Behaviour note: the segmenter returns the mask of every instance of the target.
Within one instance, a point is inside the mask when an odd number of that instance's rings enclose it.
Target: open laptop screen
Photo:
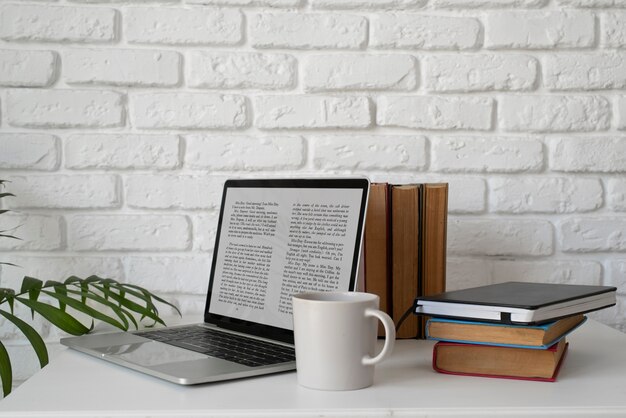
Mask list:
[[[266,180],[228,180],[224,186],[204,321],[254,334],[289,341],[292,337],[291,295],[304,291],[355,290],[360,250],[369,183],[368,179],[270,179]]]

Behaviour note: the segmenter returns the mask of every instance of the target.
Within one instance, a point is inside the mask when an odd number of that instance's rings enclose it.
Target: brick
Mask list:
[[[204,7],[151,7],[130,7],[125,9],[125,35],[129,43],[193,45],[235,45],[241,42],[243,38],[243,20],[242,15],[237,9],[216,9]]]
[[[626,130],[626,96],[622,96],[615,99],[617,100],[616,109],[617,129],[622,130]]]
[[[4,238],[0,240],[0,250],[48,251],[58,250],[63,247],[63,233],[61,227],[61,220],[59,216],[37,215],[26,215],[11,212],[2,214],[2,228],[7,234],[17,236],[20,240],[14,239]]]
[[[454,218],[448,221],[448,253],[458,255],[519,256],[546,256],[553,254],[553,228],[551,222],[540,220],[476,219]]]
[[[465,257],[456,257],[447,257],[446,268],[446,291],[458,290],[491,284],[492,280],[492,264],[488,260]]]
[[[19,268],[5,269],[2,273],[2,286],[16,289],[20,287],[23,277],[27,275],[44,281],[51,280],[62,282],[70,276],[75,276],[83,278],[93,275],[105,278],[112,278],[116,280],[122,280],[124,272],[121,261],[116,257],[84,257],[62,256],[3,256],[3,261],[10,262],[21,267]]]
[[[59,162],[58,138],[52,135],[28,133],[0,133],[0,169],[23,169],[48,171],[57,169]]]
[[[431,168],[436,171],[447,172],[521,172],[538,171],[543,168],[543,145],[539,140],[513,137],[464,137],[437,137],[431,138],[431,149],[432,155]]]
[[[435,7],[442,8],[474,8],[478,9],[487,8],[536,8],[545,6],[549,0],[434,0],[430,3]]]
[[[396,126],[421,129],[438,130],[490,130],[492,126],[492,118],[494,106],[494,101],[490,98],[455,97],[433,96],[379,96],[378,103],[377,124],[383,126]]]
[[[191,4],[213,5],[222,6],[267,7],[281,8],[296,7],[300,6],[303,2],[303,0],[187,0],[186,3]]]
[[[255,115],[256,113],[255,126],[264,129],[302,129],[325,128],[368,128],[372,122],[372,118],[369,99],[365,97],[351,96],[343,97],[296,95],[289,96],[257,96],[254,101]]]
[[[89,90],[55,90],[18,89],[7,92],[7,117],[9,125],[17,127],[48,128],[100,128],[119,127],[124,125],[124,115],[123,98],[121,94],[109,91]]]
[[[535,11],[491,12],[486,15],[484,46],[491,49],[518,49],[579,48],[592,48],[595,43],[595,21],[593,15],[585,12],[570,10],[566,11]]]
[[[179,136],[171,135],[111,134],[95,134],[75,134],[68,137],[65,142],[65,167],[73,169],[172,169],[180,167],[179,147]]]
[[[217,179],[203,175],[199,176],[191,175],[132,175],[127,177],[125,182],[126,192],[126,201],[128,206],[134,208],[165,209],[179,208],[184,209],[209,209],[214,208],[219,204],[223,187],[223,179]]]
[[[245,97],[240,96],[203,93],[139,93],[130,95],[130,118],[134,126],[141,128],[154,129],[231,129],[242,128],[247,125],[247,109]]]
[[[603,203],[603,189],[600,180],[594,179],[555,177],[543,177],[493,178],[489,180],[490,190],[491,210],[495,212],[514,213],[559,213],[586,212],[599,209]]]
[[[302,167],[305,162],[306,148],[303,139],[298,136],[222,136],[198,134],[184,136],[186,144],[184,161],[186,166],[195,169],[230,170],[269,170],[296,169]]]
[[[11,189],[16,196],[13,203],[13,207],[20,208],[67,208],[72,209],[89,208],[114,208],[120,205],[117,188],[117,176],[98,174],[96,175],[43,175],[11,176]]]
[[[304,62],[304,72],[303,84],[307,91],[373,90],[414,90],[417,86],[417,62],[411,55],[369,55],[361,54],[323,55],[308,55]]]
[[[188,293],[197,294],[206,293],[211,269],[211,259],[206,256],[202,257],[195,256],[189,257],[161,256],[157,257],[128,257],[123,259],[129,283],[146,288],[155,293]]]
[[[587,90],[610,89],[620,89],[626,87],[626,53],[617,53],[613,53],[561,55],[551,55],[546,59],[544,85],[552,90]]]
[[[7,50],[0,50],[0,85],[14,87],[47,87],[56,80],[57,54],[51,51],[29,51]]]
[[[395,9],[409,9],[423,7],[427,2],[427,0],[311,0],[311,4],[313,8],[326,9]]]
[[[612,11],[601,14],[601,30],[600,34],[601,40],[600,42],[603,47],[610,48],[626,48],[626,11]]]
[[[365,46],[367,37],[367,21],[364,17],[341,14],[316,14],[289,12],[274,12],[272,13],[256,13],[250,16],[249,37],[253,47],[262,48],[316,49],[320,48],[337,49],[360,49]]]
[[[68,244],[70,249],[76,251],[180,251],[188,249],[191,243],[190,225],[189,220],[186,216],[174,215],[72,215],[67,217]]]
[[[297,82],[297,63],[293,56],[284,54],[238,53],[222,52],[192,51],[189,56],[187,83],[192,87],[201,88],[248,88],[271,89],[287,89],[295,86]]]
[[[624,289],[626,289],[626,260],[622,259],[616,260],[610,260],[608,263],[608,270],[607,279],[605,284],[611,286],[617,287],[617,295],[624,295],[625,293]]]
[[[599,262],[593,261],[554,260],[547,261],[499,260],[491,260],[462,257],[449,257],[447,263],[447,277],[446,290],[454,290],[509,281],[538,282],[565,284],[575,284],[602,285],[602,266]]]
[[[592,8],[597,7],[601,8],[622,7],[626,7],[626,0],[558,0],[558,4],[565,6],[571,6],[585,8]]]
[[[552,170],[570,172],[604,172],[608,173],[619,172],[626,172],[626,138],[616,137],[560,137],[549,140],[550,158],[550,166]]]
[[[0,6],[0,38],[11,41],[42,42],[65,42],[94,43],[111,42],[116,39],[116,10],[107,8],[58,6],[23,4],[8,4]]]
[[[481,26],[478,20],[472,18],[437,16],[429,16],[407,13],[387,13],[371,16],[371,24],[370,45],[375,48],[388,49],[454,50],[472,49],[479,46],[479,36],[481,32]]]
[[[311,144],[313,163],[316,169],[325,170],[345,169],[350,170],[423,170],[427,160],[426,151],[427,141],[425,137],[419,136],[400,136],[360,135],[340,136],[333,135],[312,137]]]
[[[610,208],[614,211],[619,212],[626,212],[626,180],[620,179],[609,179],[608,182],[607,199],[609,203]]]
[[[203,211],[203,213],[192,217],[193,227],[194,244],[193,249],[201,252],[213,251],[216,237],[218,221],[218,215],[217,211]]]
[[[64,66],[64,79],[69,84],[105,85],[122,86],[161,86],[165,87],[178,85],[180,78],[181,57],[178,53],[171,51],[105,49],[101,50],[87,49],[76,49],[63,52]]]
[[[596,261],[585,261],[561,260],[539,261],[503,260],[492,260],[492,270],[495,284],[510,281],[539,282],[562,284],[602,285],[602,265]]]
[[[562,251],[569,252],[604,252],[608,251],[617,252],[622,252],[626,251],[626,221],[622,218],[606,218],[571,218],[561,221],[560,226],[560,230]]]
[[[487,188],[485,181],[483,179],[474,177],[446,177],[433,180],[436,182],[445,182],[449,183],[448,211],[454,214],[463,214],[482,213],[486,210]]]
[[[471,55],[455,55],[432,55],[424,59],[425,75],[425,85],[427,90],[438,92],[506,91],[525,91],[535,89],[538,63],[535,58],[525,55],[495,55],[491,54]]]
[[[598,96],[590,96],[540,95],[528,96],[505,96],[500,99],[500,104],[498,109],[501,126],[505,131],[522,132],[563,132],[607,130],[610,126],[610,104],[606,98]]]

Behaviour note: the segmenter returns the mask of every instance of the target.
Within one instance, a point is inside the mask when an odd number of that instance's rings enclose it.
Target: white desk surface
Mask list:
[[[356,391],[328,392],[307,389],[297,385],[295,372],[228,382],[185,387],[166,382],[68,349],[42,370],[0,402],[0,417],[81,417],[85,416],[128,417],[350,417],[425,417],[456,416],[469,417],[502,416],[613,416],[626,417],[626,335],[590,320],[569,337],[570,348],[556,383],[523,381],[455,376],[435,373],[431,367],[432,341],[399,340],[392,358],[377,367],[375,383],[372,387]]]

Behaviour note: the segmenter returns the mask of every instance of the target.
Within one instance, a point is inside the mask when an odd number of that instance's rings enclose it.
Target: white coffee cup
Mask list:
[[[300,385],[310,388],[324,390],[350,390],[364,388],[372,385],[374,378],[374,365],[380,362],[392,352],[395,340],[395,331],[392,319],[385,313],[379,310],[379,297],[373,294],[356,292],[308,292],[292,296],[296,356],[297,378]],[[376,319],[381,321],[385,330],[385,343],[380,353],[375,356],[378,326]]]

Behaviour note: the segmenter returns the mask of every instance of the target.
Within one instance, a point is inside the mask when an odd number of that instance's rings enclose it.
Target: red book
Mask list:
[[[547,381],[551,382],[555,381],[569,345],[564,338],[547,349],[543,350],[471,344],[465,344],[439,341],[433,348],[433,366],[434,370],[441,373],[483,377],[502,378],[526,380]]]

